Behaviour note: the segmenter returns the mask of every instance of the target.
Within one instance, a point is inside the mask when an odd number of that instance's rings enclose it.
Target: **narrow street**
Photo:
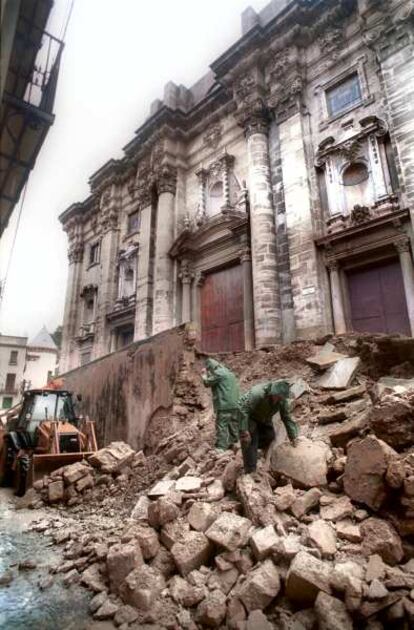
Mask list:
[[[61,553],[58,548],[51,545],[50,538],[42,533],[27,531],[32,521],[44,518],[47,514],[47,510],[16,510],[14,506],[15,498],[10,490],[1,488],[0,496],[0,627],[9,630],[19,630],[25,628],[52,630],[59,628],[79,628],[87,618],[88,602],[90,598],[85,590],[75,586],[65,589],[60,580],[50,579],[49,568],[59,564],[61,560]],[[33,568],[23,568],[26,561],[33,563]],[[12,576],[10,583],[6,584],[8,574]]]

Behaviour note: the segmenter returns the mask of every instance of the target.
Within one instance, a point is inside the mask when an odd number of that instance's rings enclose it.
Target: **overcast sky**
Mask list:
[[[82,200],[89,195],[88,178],[109,159],[122,157],[122,149],[148,115],[150,103],[157,98],[162,98],[164,85],[170,80],[189,87],[205,74],[210,64],[241,35],[240,14],[249,4],[249,0],[76,0],[66,37],[55,105],[56,120],[50,130],[29,180],[26,197],[0,314],[0,333],[33,336],[45,324],[51,332],[62,322],[67,272],[67,240],[58,220],[58,215],[73,202]],[[0,242],[0,277],[3,281],[18,213],[18,205]],[[49,31],[59,37],[70,0],[56,0]],[[251,0],[250,4],[258,12],[270,0]]]

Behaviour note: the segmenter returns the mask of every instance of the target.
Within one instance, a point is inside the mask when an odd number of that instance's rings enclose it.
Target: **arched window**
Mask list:
[[[356,162],[348,165],[342,172],[342,183],[344,188],[347,211],[350,213],[355,205],[370,205],[371,201],[369,197],[369,173],[366,165],[362,162]]]
[[[223,185],[221,181],[217,181],[219,182],[214,183],[209,190],[209,202],[208,206],[209,212],[208,210],[209,217],[218,214],[221,210],[222,205],[223,207]]]

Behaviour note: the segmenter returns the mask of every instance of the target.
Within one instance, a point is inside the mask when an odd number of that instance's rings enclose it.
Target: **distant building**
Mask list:
[[[1,0],[0,38],[1,42],[0,71],[0,236],[7,226],[10,216],[33,167],[50,127],[54,121],[53,109],[63,43],[45,30],[53,5],[53,0]]]
[[[21,396],[24,378],[24,374],[26,363],[27,337],[19,337],[4,335],[0,335],[0,410],[8,409],[18,403]]]
[[[28,343],[27,337],[17,337],[0,334],[0,411],[11,407],[18,403],[24,390],[44,387],[51,378],[55,376],[58,353],[57,346],[45,327]]]
[[[69,270],[64,321],[61,373],[183,322],[193,322],[198,330],[200,347],[209,352],[235,351],[334,332],[361,331],[414,335],[414,54],[413,3],[408,0],[291,0],[272,0],[259,14],[249,7],[242,15],[242,37],[211,64],[209,72],[190,88],[167,83],[163,99],[152,103],[149,116],[125,147],[122,159],[111,159],[90,177],[90,197],[69,207],[60,218],[69,240]]]

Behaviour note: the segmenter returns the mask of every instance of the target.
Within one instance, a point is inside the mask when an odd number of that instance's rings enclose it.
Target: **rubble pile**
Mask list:
[[[181,425],[174,422],[174,430],[157,442],[153,439],[149,453],[135,453],[126,445],[115,443],[101,450],[87,463],[73,464],[53,473],[37,487],[45,503],[58,494],[51,518],[34,524],[34,528],[52,536],[56,543],[63,545],[64,563],[51,569],[68,586],[78,581],[94,592],[90,610],[96,620],[110,620],[119,628],[167,628],[294,629],[411,628],[414,621],[414,441],[412,435],[414,421],[413,392],[410,385],[400,382],[414,376],[405,365],[402,378],[394,375],[392,383],[376,384],[355,352],[360,345],[334,341],[320,348],[307,343],[226,357],[226,363],[241,376],[242,387],[267,378],[288,377],[292,384],[294,415],[301,427],[297,448],[286,441],[281,423],[269,462],[261,461],[257,474],[243,475],[241,452],[237,449],[220,454],[212,448],[214,429],[213,415],[203,402],[195,403],[195,385],[191,392],[191,408]]]

